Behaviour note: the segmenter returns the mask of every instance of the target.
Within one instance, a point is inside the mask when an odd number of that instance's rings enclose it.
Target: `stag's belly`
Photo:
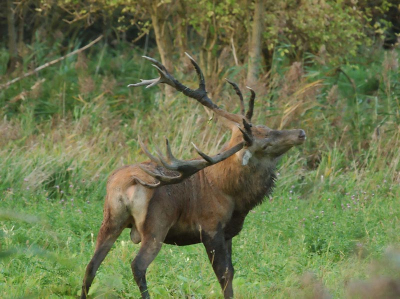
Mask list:
[[[174,245],[183,246],[195,244],[202,242],[202,234],[207,232],[201,229],[202,225],[198,223],[189,227],[184,225],[183,228],[181,223],[177,223],[176,225],[172,226],[167,235],[163,243]],[[227,240],[231,239],[240,233],[243,227],[243,224],[247,213],[245,213],[234,211],[231,218],[225,223],[221,223],[224,231],[225,239]],[[211,234],[215,233],[215,231],[208,233]]]
[[[201,243],[201,236],[200,231],[194,231],[178,232],[173,229],[171,229],[168,233],[164,241],[164,243],[172,245],[183,246]]]

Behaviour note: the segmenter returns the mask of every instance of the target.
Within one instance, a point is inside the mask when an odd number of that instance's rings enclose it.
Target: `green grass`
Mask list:
[[[235,290],[238,298],[255,298],[262,294],[267,298],[286,298],[302,292],[301,277],[306,271],[311,271],[321,280],[332,295],[342,298],[345,287],[345,281],[370,277],[369,266],[372,261],[380,258],[389,245],[399,244],[400,238],[398,233],[400,210],[398,202],[399,190],[398,183],[383,181],[384,174],[379,174],[357,185],[348,174],[338,176],[334,187],[321,186],[321,193],[315,192],[306,198],[296,192],[296,188],[283,191],[282,184],[287,184],[285,177],[281,180],[274,195],[249,215],[243,231],[234,241]],[[33,192],[22,190],[6,193],[2,200],[2,212],[13,211],[2,215],[2,249],[10,251],[8,257],[3,256],[0,276],[2,297],[14,297],[31,296],[46,297],[57,296],[66,297],[78,294],[85,266],[93,254],[95,237],[102,218],[102,204],[101,195],[71,190],[61,197],[57,187],[50,199],[44,190]],[[149,287],[155,297],[183,297],[188,294],[197,297],[220,297],[220,291],[202,245],[179,247],[166,245],[148,271]],[[131,244],[127,230],[119,239],[99,271],[92,292],[97,296],[139,297],[139,293],[132,279],[130,263],[139,246]],[[99,180],[99,189],[104,189]]]
[[[235,268],[234,290],[237,298],[296,298],[309,296],[322,288],[336,298],[346,297],[350,282],[384,276],[398,279],[400,208],[398,199],[400,194],[399,107],[399,70],[389,66],[398,53],[377,51],[367,59],[360,59],[339,67],[354,81],[354,85],[341,73],[334,72],[335,66],[307,66],[305,73],[300,75],[287,65],[271,76],[269,89],[258,93],[254,123],[265,123],[274,128],[303,128],[308,136],[306,144],[289,152],[280,163],[278,185],[271,197],[249,214],[242,233],[234,239],[233,260]],[[85,268],[93,253],[95,239],[102,220],[102,208],[107,177],[116,167],[146,160],[136,141],[138,135],[154,144],[160,144],[164,136],[168,137],[177,156],[187,158],[195,156],[189,142],[194,142],[207,152],[216,153],[228,136],[227,132],[212,121],[202,107],[180,95],[167,99],[158,87],[151,89],[128,89],[125,85],[157,75],[128,47],[115,50],[108,49],[103,57],[100,47],[91,49],[85,57],[69,59],[40,73],[38,77],[32,76],[0,92],[0,281],[0,298],[36,297],[45,298],[75,297],[79,294]],[[221,292],[202,245],[179,247],[166,245],[147,271],[150,293],[156,298],[176,297],[221,298]],[[91,292],[95,298],[112,297],[137,298],[140,294],[131,274],[130,263],[139,247],[131,243],[127,230],[118,240],[97,273]],[[232,112],[237,108],[237,100],[231,90],[223,88],[216,102]],[[45,55],[47,47],[35,44],[31,55],[43,63],[53,58]],[[194,81],[194,74],[177,75],[188,84]],[[246,70],[237,70],[233,79],[240,82]],[[0,50],[0,64],[4,65],[7,55]],[[178,66],[174,73],[181,74]]]

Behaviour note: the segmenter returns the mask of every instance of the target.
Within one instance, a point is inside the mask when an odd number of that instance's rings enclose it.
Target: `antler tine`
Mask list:
[[[238,128],[241,132],[243,135],[244,141],[245,139],[246,146],[250,146],[253,144],[254,140],[254,138],[251,131],[251,126],[244,118],[243,121],[244,130],[241,129],[239,125]]]
[[[154,156],[149,152],[147,148],[142,141],[140,137],[141,136],[138,136],[138,140],[140,147],[145,154],[150,158],[150,160],[158,164],[160,163],[160,160]]]
[[[133,84],[130,84],[126,87],[135,87],[140,86],[147,85],[146,88],[148,88],[155,85],[159,83],[160,78],[155,78],[157,79],[146,80],[140,79],[141,82]]]
[[[209,163],[211,164],[209,165],[213,164],[213,161],[211,157],[207,155],[203,152],[192,142],[192,145],[195,149],[198,154],[205,160]]]
[[[161,68],[156,64],[152,64],[153,67],[155,67],[160,75],[161,79],[168,81],[169,82],[159,82],[162,83],[174,84],[173,80],[171,80],[171,76],[165,68],[166,67]]]
[[[154,188],[160,186],[160,185],[173,184],[180,182],[182,179],[182,174],[180,174],[177,176],[171,177],[173,176],[167,176],[160,174],[158,174],[148,169],[144,166],[140,164],[139,165],[139,166],[144,172],[158,180],[159,182],[158,184],[150,185],[147,186]]]
[[[215,157],[209,157],[212,159],[213,163],[214,164],[218,163],[228,158],[240,150],[244,147],[244,143],[242,142],[235,146],[225,151],[214,156]]]
[[[251,127],[252,125],[249,123],[244,119],[243,120],[243,124],[245,129],[248,134],[252,136]]]
[[[241,115],[245,116],[245,110],[243,96],[241,91],[237,84],[233,82],[226,78],[225,79],[228,83],[232,85],[236,93],[239,97],[240,101],[240,109]]]
[[[185,55],[189,58],[195,69],[199,79],[199,89],[205,91],[205,81],[203,73],[200,67],[194,59],[186,52],[185,51]]]
[[[172,153],[171,148],[170,148],[168,139],[166,139],[166,145],[167,159],[165,159],[161,153],[161,152],[157,146],[156,149],[157,155],[158,157],[160,162],[161,162],[161,166],[169,170],[177,171],[179,169],[179,165],[181,161],[175,158]],[[159,164],[160,166],[160,163],[158,163]]]
[[[166,160],[161,153],[160,149],[157,146],[156,149],[157,156],[160,162],[159,165],[160,165],[169,170],[170,170],[176,171],[177,169],[177,165],[176,167],[175,163],[168,163],[170,162]]]
[[[169,161],[170,162],[178,160],[173,156],[169,143],[168,139],[165,139],[165,143],[166,149],[167,157]]]
[[[152,65],[156,65],[159,68],[166,72],[167,74],[168,72],[164,65],[157,60],[151,57],[145,56],[141,56],[145,59],[148,60],[154,64]]]
[[[136,177],[133,178],[135,182],[149,188],[155,188],[161,185],[160,181],[156,182],[158,183],[153,184],[147,183],[140,179]],[[146,172],[147,171],[143,169],[141,165],[138,166],[142,169],[142,170]]]
[[[253,142],[252,138],[244,131],[239,127],[241,126],[238,126],[238,128],[241,132],[242,133],[247,146],[251,146]]]
[[[162,177],[161,175],[154,172],[148,169],[144,165],[140,164],[139,165],[140,169],[142,170],[149,175],[153,177],[161,182]]]
[[[251,92],[251,96],[249,102],[249,108],[247,112],[246,117],[250,122],[253,115],[254,106],[254,102],[256,95],[255,91],[251,88],[247,86],[246,86],[250,91]]]
[[[243,148],[244,144],[243,142],[227,150],[212,157],[209,156],[204,153],[193,143],[192,144],[197,152],[202,158],[208,162],[208,165],[211,165],[216,164],[228,158]]]
[[[174,79],[168,72],[164,65],[155,59],[145,56],[141,56],[144,58],[152,62],[152,66],[155,67],[160,76],[160,77],[154,79],[146,80],[141,79],[140,78],[141,82],[133,84],[130,84],[126,87],[136,87],[140,86],[147,85],[146,88],[149,88],[156,85],[160,83],[164,83],[176,88],[175,86],[176,84]]]

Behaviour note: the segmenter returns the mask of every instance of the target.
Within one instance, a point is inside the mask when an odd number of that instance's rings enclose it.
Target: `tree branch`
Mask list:
[[[14,79],[4,84],[0,85],[0,90],[5,89],[6,89],[11,85],[21,80],[38,72],[45,68],[46,68],[63,60],[71,56],[83,51],[87,49],[99,41],[103,38],[103,34],[96,39],[90,43],[85,46],[70,53],[66,55],[40,66],[31,71],[26,73],[21,76]]]

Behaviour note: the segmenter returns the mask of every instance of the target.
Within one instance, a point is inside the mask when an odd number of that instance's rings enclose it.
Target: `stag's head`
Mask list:
[[[231,84],[239,97],[240,103],[240,114],[237,114],[231,117],[232,120],[225,120],[224,122],[232,131],[231,143],[243,142],[243,149],[237,153],[241,160],[243,165],[247,165],[250,159],[262,160],[265,159],[271,160],[279,157],[286,152],[293,146],[302,144],[305,141],[306,137],[304,130],[300,129],[296,130],[274,130],[264,125],[254,125],[251,123],[254,107],[255,92],[249,87],[247,87],[251,92],[251,96],[249,102],[249,107],[247,113],[246,112],[242,93],[237,85],[233,82],[227,80],[229,84]]]
[[[243,140],[244,144],[242,150],[237,153],[241,160],[243,165],[247,165],[251,159],[254,160],[275,160],[281,156],[294,146],[302,144],[305,141],[306,137],[304,130],[299,129],[291,130],[275,130],[263,125],[252,125],[247,134],[251,138],[243,137],[240,126],[236,131],[234,128],[230,143],[236,143]]]
[[[167,157],[165,158],[158,152],[156,157],[151,154],[139,139],[142,149],[150,158],[156,164],[169,170],[178,172],[179,176],[168,176],[158,173],[152,169],[141,166],[144,171],[158,180],[158,184],[151,185],[144,182],[139,182],[150,187],[155,187],[167,184],[174,184],[179,182],[198,171],[206,167],[220,162],[235,154],[238,156],[244,166],[248,165],[250,161],[257,163],[261,160],[275,160],[294,146],[302,144],[306,140],[306,135],[303,129],[291,130],[274,130],[264,125],[253,125],[251,121],[253,116],[255,93],[250,87],[251,95],[247,112],[246,112],[242,93],[236,83],[227,80],[233,87],[240,100],[240,114],[233,114],[226,111],[214,104],[207,94],[205,82],[203,74],[199,66],[191,56],[185,53],[189,58],[197,73],[199,80],[199,86],[195,91],[184,85],[173,77],[160,62],[152,58],[144,56],[144,58],[152,62],[161,77],[149,80],[142,80],[138,83],[128,85],[128,87],[132,87],[146,85],[146,88],[162,83],[169,85],[173,87],[187,96],[196,100],[200,103],[214,112],[223,122],[225,126],[229,127],[232,131],[232,136],[227,150],[212,157],[208,156],[202,152],[193,144],[196,150],[203,159],[199,160],[182,161],[175,158],[172,154],[167,139],[166,146]]]

